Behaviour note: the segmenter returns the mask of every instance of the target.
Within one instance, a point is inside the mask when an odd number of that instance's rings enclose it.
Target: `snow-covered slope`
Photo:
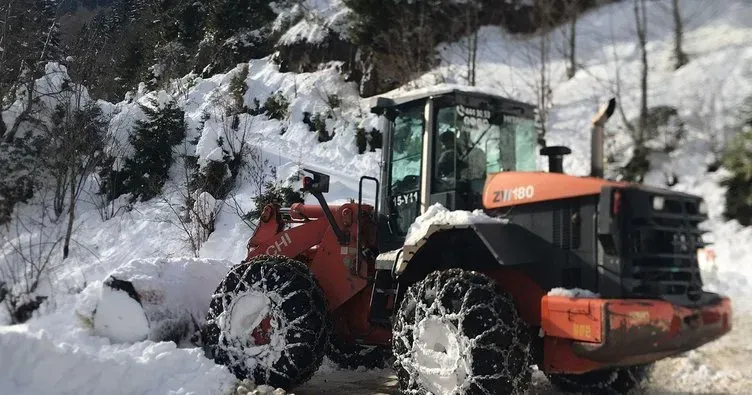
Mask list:
[[[71,256],[63,262],[55,251],[55,269],[39,294],[51,296],[40,316],[21,326],[0,328],[0,388],[5,392],[21,394],[82,393],[228,393],[235,384],[231,373],[203,357],[199,349],[179,349],[172,343],[141,342],[117,345],[94,335],[74,313],[97,290],[108,273],[133,259],[194,256],[170,204],[180,204],[180,164],[176,164],[164,196],[123,211],[105,221],[95,206],[94,179],[89,183],[90,193],[78,209]],[[680,182],[671,188],[703,195],[710,205],[709,238],[715,242],[716,262],[703,267],[708,288],[731,294],[737,314],[752,314],[752,229],[722,220],[723,191],[718,185],[724,171],[706,174],[706,164],[714,142],[708,140],[707,129],[720,133],[743,98],[752,94],[752,4],[744,0],[717,2],[686,0],[681,3],[686,17],[685,44],[692,62],[675,72],[670,68],[671,24],[665,2],[649,2],[650,105],[668,104],[678,108],[687,121],[689,136],[675,152],[656,160],[658,167],[647,182],[664,186],[663,168],[676,174]],[[268,59],[249,60],[245,103],[250,106],[279,90],[290,102],[289,118],[283,122],[260,115],[241,118],[246,141],[258,148],[283,177],[303,165],[332,175],[331,200],[357,198],[357,180],[362,175],[378,176],[380,152],[358,155],[355,145],[355,127],[376,125],[353,83],[344,82],[333,65],[311,74],[280,73]],[[554,53],[549,63],[553,84],[553,104],[548,123],[548,143],[572,146],[574,153],[564,161],[567,173],[586,174],[589,161],[588,121],[599,105],[612,94],[617,66],[621,77],[621,101],[628,118],[636,117],[638,92],[638,52],[633,35],[630,3],[605,6],[582,17],[578,25],[578,59],[584,66],[571,81],[564,78],[565,58]],[[539,71],[534,52],[537,39],[507,37],[493,26],[481,29],[478,59],[478,85],[534,103],[534,78]],[[223,207],[217,218],[216,229],[197,253],[198,257],[239,261],[245,254],[245,244],[252,231],[234,211],[236,201],[245,210],[251,209],[257,185],[246,181]],[[705,389],[724,391],[752,381],[737,363],[705,364],[707,352],[700,350],[683,359],[670,360],[661,365],[678,391],[695,391],[689,383],[702,381]],[[229,92],[231,78],[240,71],[240,66],[229,73],[202,79],[189,76],[177,82],[171,91],[185,112],[190,126],[188,140],[198,137],[195,131],[204,113],[219,113],[216,102]],[[165,99],[166,92],[140,92],[118,104],[101,103],[108,113],[116,113],[110,128],[127,153],[127,131],[142,114],[135,101],[146,104],[150,97]],[[412,85],[423,86],[439,81],[462,83],[464,57],[461,44],[449,44],[442,51],[444,64]],[[196,149],[203,161],[216,156],[217,140],[228,129],[216,118],[207,122]],[[337,116],[327,123],[335,137],[322,144],[302,121],[304,110],[313,113],[331,111]],[[712,345],[716,356],[733,351],[735,360],[751,353],[739,337]],[[629,142],[617,116],[608,127],[612,132],[610,151],[624,151]],[[341,4],[336,1],[311,1],[332,24],[338,20],[340,8],[330,10],[322,5]],[[17,238],[14,229],[1,230],[0,248],[6,255]],[[315,39],[318,35],[299,24],[284,37]],[[732,377],[740,385],[712,387],[721,377]],[[327,103],[330,94],[337,94],[342,104],[333,110]],[[562,30],[550,33],[551,41],[563,45]],[[32,204],[18,208],[31,216],[39,209]],[[336,387],[325,388],[335,394]]]

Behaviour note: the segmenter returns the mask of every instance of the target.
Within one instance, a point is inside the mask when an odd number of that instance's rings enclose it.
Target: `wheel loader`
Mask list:
[[[564,174],[563,160],[572,150],[563,146],[538,147],[534,106],[473,88],[447,87],[403,96],[377,97],[371,103],[371,111],[379,116],[384,148],[380,178],[362,176],[357,199],[341,205],[328,205],[329,175],[307,169],[300,188],[315,198],[319,204],[267,205],[248,244],[246,259],[230,268],[208,301],[208,311],[197,341],[209,357],[229,368],[239,378],[288,389],[304,384],[317,370],[325,356],[345,367],[393,365],[402,394],[523,394],[529,387],[534,367],[543,372],[554,386],[567,392],[624,393],[642,382],[655,361],[692,350],[731,331],[731,303],[729,298],[704,290],[696,253],[705,247],[699,225],[707,219],[707,206],[698,196],[603,178],[603,129],[616,104],[613,98],[592,120],[591,174],[583,177]],[[548,158],[548,172],[538,171],[539,154]],[[374,191],[374,204],[363,203],[364,191]],[[125,283],[132,298],[141,296]]]

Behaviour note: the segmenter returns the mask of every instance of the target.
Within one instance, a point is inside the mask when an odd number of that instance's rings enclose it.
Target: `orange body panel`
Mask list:
[[[697,308],[683,307],[659,300],[587,299],[545,295],[541,301],[542,316],[541,327],[544,332],[544,359],[541,370],[554,373],[582,373],[598,368],[649,363],[662,358],[696,348],[725,334],[731,329],[731,306],[729,298],[720,298],[718,302]]]
[[[541,321],[541,327],[548,336],[598,343],[602,341],[603,329],[602,323],[604,306],[607,302],[602,299],[592,299],[574,298],[559,296],[546,296],[542,298],[541,307],[542,314]]]
[[[489,175],[484,186],[483,201],[484,208],[489,209],[500,208],[523,204],[598,194],[603,186],[626,186],[630,184],[589,177],[579,177],[558,173],[534,172],[501,172]]]
[[[541,322],[541,305],[540,300],[546,294],[536,283],[525,274],[517,269],[509,267],[505,267],[490,271],[483,272],[493,279],[508,293],[512,296],[516,303],[516,306],[521,317],[531,326],[539,326]]]
[[[309,206],[296,203],[291,209],[291,220],[284,223],[277,206],[268,206],[264,209],[260,224],[248,243],[249,249],[246,260],[261,255],[281,255],[305,261],[318,280],[327,298],[330,310],[335,310],[352,298],[368,285],[366,279],[373,267],[373,262],[362,264],[360,268],[355,268],[357,250],[356,225],[357,204],[347,204],[330,207],[337,224],[349,237],[348,245],[340,245],[320,206]],[[375,226],[370,219],[369,214],[372,208],[364,206],[362,226],[367,229]],[[371,246],[373,242],[373,231],[364,231],[360,243],[365,246]],[[295,219],[306,219],[302,221],[291,221]]]
[[[370,301],[372,287],[368,287],[363,289],[351,299],[347,301],[340,307],[332,312],[332,319],[335,332],[344,340],[354,342],[358,341],[367,344],[376,344],[385,345],[390,344],[392,335],[391,328],[372,326],[369,321]]]

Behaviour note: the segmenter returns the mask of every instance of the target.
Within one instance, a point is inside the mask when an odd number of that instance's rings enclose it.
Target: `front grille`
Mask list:
[[[556,209],[553,213],[552,240],[554,245],[564,250],[577,250],[580,246],[581,233],[580,224],[581,223],[579,201],[566,201],[563,206]]]
[[[706,217],[700,214],[699,206],[701,199],[692,196],[664,194],[660,195],[664,200],[663,208],[659,210],[653,207],[652,199],[656,194],[645,191],[635,191],[625,200],[629,208],[626,223],[625,257],[623,270],[625,291],[633,297],[676,299],[686,298],[691,302],[699,299],[702,292],[702,280],[697,258],[697,250],[705,245],[702,240],[702,233],[698,226]]]

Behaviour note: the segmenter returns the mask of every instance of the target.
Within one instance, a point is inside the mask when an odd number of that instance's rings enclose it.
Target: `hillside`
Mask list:
[[[127,192],[110,201],[99,193],[104,179],[94,171],[82,178],[68,258],[63,259],[61,245],[69,223],[47,216],[53,191],[37,193],[25,203],[17,204],[7,224],[0,228],[0,276],[13,273],[31,261],[46,264],[37,289],[24,295],[22,279],[15,290],[28,300],[43,297],[40,307],[25,324],[0,326],[0,386],[13,393],[131,393],[178,394],[231,393],[237,384],[228,370],[205,358],[199,348],[152,341],[118,345],[93,334],[85,319],[108,273],[136,258],[208,258],[239,262],[245,255],[245,245],[254,225],[247,214],[255,209],[254,200],[271,180],[283,185],[302,166],[332,175],[330,203],[356,199],[360,175],[378,176],[381,152],[369,131],[377,125],[358,84],[342,75],[343,62],[330,62],[310,72],[282,72],[271,54],[239,63],[228,72],[203,77],[193,72],[153,90],[145,82],[118,102],[92,101],[108,119],[104,152],[116,159],[111,168],[122,171],[137,152],[130,138],[139,122],[148,118],[143,108],[164,108],[171,100],[184,115],[185,135],[171,149],[175,153],[163,189],[153,199],[131,201]],[[735,331],[714,344],[659,363],[650,393],[742,393],[752,382],[745,363],[752,353],[747,336],[752,324],[752,228],[725,218],[725,188],[720,185],[729,169],[712,167],[735,133],[739,109],[752,92],[752,4],[742,1],[715,2],[684,0],[684,47],[690,61],[676,71],[672,66],[672,28],[665,1],[647,3],[650,108],[665,105],[676,109],[685,130],[672,149],[664,150],[662,135],[646,143],[660,147],[650,151],[650,167],[644,175],[644,183],[702,195],[709,204],[710,219],[705,225],[717,259],[702,265],[705,287],[734,297]],[[606,99],[616,96],[625,116],[615,115],[608,126],[608,175],[614,179],[630,160],[634,141],[626,124],[638,118],[640,90],[640,55],[635,42],[631,3],[621,2],[592,9],[577,19],[578,71],[571,79],[566,77],[567,57],[558,50],[550,51],[541,72],[540,44],[544,41],[554,49],[565,45],[568,26],[563,25],[543,35],[512,35],[490,25],[479,28],[475,72],[476,86],[533,103],[540,102],[537,86],[542,71],[550,82],[545,138],[548,145],[568,145],[574,152],[564,160],[565,172],[582,176],[589,172],[589,118]],[[390,370],[356,373],[357,379],[326,364],[309,384],[295,393],[333,393],[343,387],[350,393],[392,393]],[[440,45],[440,65],[388,94],[429,88],[439,83],[467,84],[467,44],[462,39]],[[207,174],[213,163],[227,164],[222,178],[231,173],[230,161],[240,155],[245,160],[232,177],[235,182],[221,196],[198,196],[190,189],[193,174]],[[36,90],[51,95],[71,80],[65,65],[48,63],[48,75],[36,81]],[[321,26],[303,21],[291,25],[279,39],[285,43],[318,42]],[[308,0],[309,11],[337,27],[345,6],[339,1]],[[21,99],[2,113],[6,127],[12,126],[22,103]],[[533,393],[552,393],[542,374],[536,372]],[[211,232],[198,227],[194,215],[210,215],[214,220]],[[365,152],[359,154],[358,130],[369,132]],[[51,119],[57,102],[50,99],[39,110]],[[11,317],[2,308],[0,323],[11,323]],[[27,122],[21,129],[34,133],[34,125]],[[77,97],[89,102],[88,90]],[[547,170],[543,159],[538,168]]]

